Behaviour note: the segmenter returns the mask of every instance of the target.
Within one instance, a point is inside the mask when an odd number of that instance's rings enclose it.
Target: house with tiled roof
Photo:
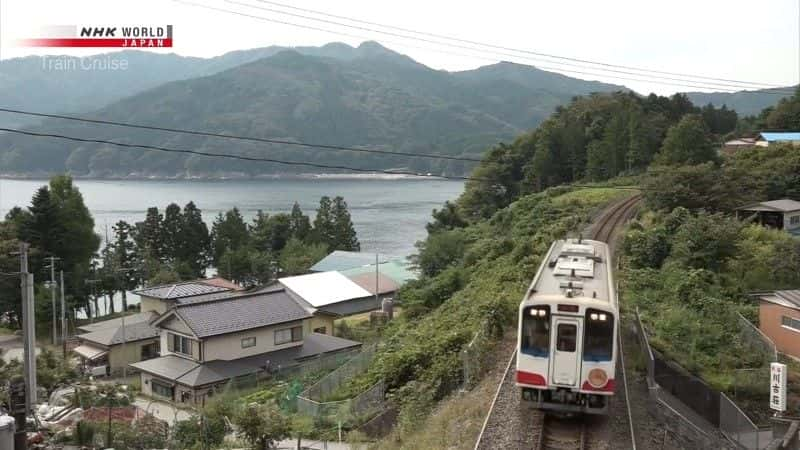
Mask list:
[[[129,365],[140,372],[142,393],[181,403],[202,404],[219,386],[242,377],[263,375],[271,371],[303,364],[307,360],[327,355],[344,354],[358,350],[362,344],[315,331],[314,320],[317,310],[301,301],[295,295],[277,284],[263,289],[227,293],[213,292],[178,299],[151,324],[159,330],[160,357],[133,363]]]
[[[139,313],[93,323],[77,327],[81,334],[76,335],[79,345],[71,351],[79,357],[83,370],[95,374],[119,374],[132,363],[159,356],[160,347],[159,330],[150,323],[177,303],[196,301],[205,298],[218,298],[234,295],[242,291],[239,286],[222,278],[210,278],[146,287],[132,293],[140,295],[140,309]]]

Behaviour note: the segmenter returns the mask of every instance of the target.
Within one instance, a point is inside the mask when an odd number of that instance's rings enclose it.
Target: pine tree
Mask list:
[[[191,273],[190,277],[198,277],[203,275],[209,261],[210,243],[211,242],[207,226],[203,220],[201,210],[191,201],[184,206],[180,233],[178,237],[178,247],[176,253],[177,260],[188,267]]]
[[[107,260],[104,263],[104,270],[109,263],[108,269],[112,271],[110,275],[112,279],[113,290],[119,290],[122,295],[122,299],[123,311],[127,311],[127,290],[135,289],[140,283],[141,278],[140,269],[140,261],[136,251],[136,246],[131,237],[133,227],[125,221],[120,220],[113,226],[114,236],[114,240],[108,244]]]
[[[164,262],[164,250],[165,248],[162,229],[163,216],[159,212],[157,207],[151,207],[147,209],[145,220],[136,224],[136,232],[134,236],[135,241],[140,253],[147,254],[150,259],[160,262]]]
[[[173,263],[177,263],[179,259],[178,255],[182,239],[181,237],[183,225],[183,219],[180,207],[174,203],[170,203],[165,210],[163,221],[161,224],[161,231],[163,246],[163,255],[166,261]]]
[[[317,210],[316,216],[314,220],[313,232],[316,243],[317,242],[325,244],[329,250],[332,250],[336,239],[335,232],[335,224],[332,212],[332,206],[330,198],[327,196],[323,196],[320,200],[319,208]]]
[[[334,242],[332,250],[360,251],[360,246],[355,229],[352,222],[350,214],[347,209],[347,204],[341,196],[334,197],[332,212],[334,227]]]
[[[248,227],[238,209],[234,208],[218,215],[213,224],[211,234],[211,240],[213,260],[214,264],[219,267],[223,254],[227,251],[235,251],[247,245],[249,240],[249,236]]]
[[[300,240],[304,240],[309,237],[311,230],[310,218],[302,212],[299,204],[296,201],[293,205],[290,215],[290,228],[291,236]]]

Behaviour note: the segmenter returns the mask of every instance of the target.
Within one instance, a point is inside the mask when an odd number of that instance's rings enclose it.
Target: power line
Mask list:
[[[266,0],[254,0],[260,3],[269,4],[289,9],[311,13],[380,27],[438,38],[498,49],[557,59],[610,67],[669,75],[700,79],[729,82],[746,85],[781,88],[786,86],[760,82],[754,82],[674,72],[601,62],[577,58],[544,53],[476,41],[406,28],[358,19],[306,8],[302,8],[282,3]]]
[[[274,144],[287,145],[330,150],[357,152],[436,159],[472,162],[481,162],[482,159],[434,154],[420,154],[408,152],[353,147],[325,144],[307,143],[303,142],[235,135],[194,130],[154,126],[107,120],[86,118],[56,114],[22,110],[0,107],[0,112],[39,117],[60,119],[81,122],[149,130],[227,139]]]
[[[452,176],[423,174],[407,171],[397,171],[378,169],[369,169],[338,165],[333,165],[295,161],[288,161],[269,158],[254,157],[207,152],[193,150],[161,147],[152,145],[123,143],[100,139],[83,138],[52,133],[42,133],[24,130],[0,127],[1,131],[36,137],[52,138],[80,142],[106,144],[126,148],[136,148],[173,153],[192,154],[207,157],[232,159],[257,162],[266,162],[286,165],[301,166],[329,169],[346,170],[365,173],[381,173],[391,175],[405,175],[423,178],[446,179],[466,181],[498,182],[494,179],[463,176]],[[594,186],[576,184],[566,186],[576,188],[589,189],[645,190],[641,188],[629,187]]]
[[[171,0],[174,2],[239,16],[311,30],[359,39],[373,40],[373,37],[365,36],[328,29],[260,16],[218,7],[206,5],[185,0]],[[587,72],[557,67],[537,65],[537,69],[548,70],[558,73],[563,72],[622,80],[659,84],[684,88],[710,89],[717,92],[736,93],[755,93],[752,91],[740,91],[705,85],[682,83],[674,83],[667,81],[659,81],[650,79],[634,78],[591,72]],[[471,58],[481,59],[486,61],[497,62],[499,58],[490,58],[485,56],[471,55],[427,47],[414,46],[404,42],[382,40],[384,42],[450,55],[463,56]],[[762,91],[768,94],[786,96],[792,95],[792,92],[784,91]],[[525,59],[527,58],[513,55],[517,58]],[[478,49],[471,49],[475,51],[487,51]]]
[[[645,73],[638,73],[610,68],[606,69],[601,67],[589,67],[585,65],[580,65],[520,56],[512,54],[476,48],[452,43],[436,41],[415,36],[410,36],[383,30],[338,22],[269,8],[261,7],[234,0],[224,0],[228,3],[260,10],[318,22],[397,37],[456,48],[514,57],[531,61],[552,63],[584,69],[597,70],[673,81],[695,83],[703,83],[711,88],[722,87],[742,90],[748,87],[727,82],[690,80],[658,75],[652,75]],[[343,16],[336,16],[323,12],[308,10],[316,14],[332,17],[342,18],[356,22],[365,23],[356,19],[350,19]],[[273,2],[262,0],[254,0],[261,3],[274,4],[293,9],[300,9]],[[758,83],[760,86],[748,86],[761,88],[774,87],[783,88],[780,86]],[[532,52],[522,51],[515,49],[505,49],[517,52],[531,54]],[[486,45],[470,41],[471,44],[484,46]],[[691,87],[701,87],[693,85],[687,85]],[[738,82],[749,84],[754,84],[747,82]],[[460,42],[464,41],[455,39]],[[418,32],[408,31],[412,33]]]
[[[744,86],[732,86],[728,88],[703,84],[689,80],[668,79],[682,82],[678,83],[653,79],[658,76],[605,69],[598,67],[587,67],[591,69],[629,74],[648,78],[634,78],[595,72],[589,72],[550,66],[536,65],[538,69],[561,72],[630,81],[658,84],[688,88],[706,89],[719,92],[734,93],[755,93],[751,91],[746,91]],[[250,18],[275,23],[360,39],[375,39],[367,36],[359,35],[281,20],[193,2],[184,0],[171,0],[178,3]],[[462,56],[496,62],[499,58],[490,58],[483,56],[459,53],[426,47],[420,47],[398,42],[384,40],[384,42],[451,55]],[[434,44],[454,47],[454,44],[432,41],[416,37],[400,35],[378,30],[365,29],[371,32],[394,35],[406,39],[420,40]],[[482,49],[460,46],[455,47],[486,53],[499,54],[525,60],[542,61],[532,58],[494,52]],[[758,92],[773,95],[788,96],[793,95],[794,91],[772,89]],[[282,11],[273,10],[230,0],[225,0],[231,3],[237,4],[252,8],[275,12],[279,14],[296,15]],[[336,25],[353,28],[364,29],[366,28],[337,23]],[[302,16],[309,20],[315,20],[330,23],[332,22],[321,19]],[[546,62],[564,65],[571,65],[555,61]],[[572,65],[576,67],[586,67],[580,66]],[[719,83],[709,83],[724,85]],[[615,65],[605,64],[609,66]]]
[[[279,160],[279,159],[226,154],[184,149],[171,148],[142,144],[132,144],[92,138],[83,138],[52,133],[42,133],[25,130],[6,128],[0,128],[1,131],[37,137],[45,137],[80,142],[104,144],[127,148],[137,148],[172,153],[192,154],[200,156],[233,159],[254,162],[267,162],[285,165],[300,166],[328,169],[344,170],[367,173],[381,173],[391,175],[407,175],[416,177],[463,180],[487,181],[491,182],[496,181],[486,178],[481,178],[424,174],[408,171],[399,171],[391,170],[358,168],[349,166],[335,165],[307,162]]]

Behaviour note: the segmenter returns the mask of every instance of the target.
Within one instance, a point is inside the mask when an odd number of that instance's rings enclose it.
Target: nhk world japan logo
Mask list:
[[[23,39],[19,40],[21,45],[31,47],[112,47],[135,48],[157,48],[173,46],[173,25],[153,26],[103,26],[81,25],[56,25],[39,28],[39,37]]]

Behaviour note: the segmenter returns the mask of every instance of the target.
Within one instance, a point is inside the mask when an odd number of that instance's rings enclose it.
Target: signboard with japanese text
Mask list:
[[[770,368],[770,408],[781,412],[786,411],[787,383],[787,368],[785,364],[777,363],[771,363]]]

